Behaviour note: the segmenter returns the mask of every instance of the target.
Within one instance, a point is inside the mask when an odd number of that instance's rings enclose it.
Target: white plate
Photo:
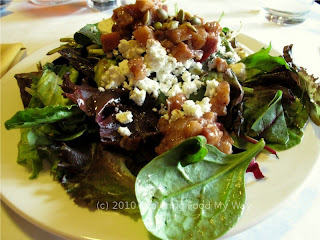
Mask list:
[[[130,218],[114,212],[101,210],[93,211],[77,206],[69,197],[59,183],[53,181],[48,171],[41,172],[40,176],[35,180],[27,179],[30,173],[23,167],[16,164],[17,150],[17,145],[20,135],[18,130],[7,131],[2,124],[18,110],[22,110],[22,105],[18,88],[13,74],[36,70],[35,64],[41,60],[44,63],[51,60],[54,56],[44,57],[47,52],[59,44],[55,44],[46,47],[36,52],[18,64],[1,79],[1,165],[2,184],[1,195],[4,202],[20,215],[37,226],[56,235],[70,239],[105,239],[112,240],[117,239],[146,240],[151,238],[141,220],[136,221]],[[258,161],[264,174],[266,175],[266,179],[259,181],[247,181],[247,203],[245,212],[237,225],[225,236],[231,236],[244,230],[261,221],[281,206],[284,201],[295,191],[299,188],[312,169],[320,154],[319,137],[319,131],[313,124],[308,123],[302,143],[290,150],[279,153],[280,160],[268,155],[260,155]],[[265,45],[241,33],[237,39],[249,49],[256,51]],[[273,55],[278,53],[274,50]]]

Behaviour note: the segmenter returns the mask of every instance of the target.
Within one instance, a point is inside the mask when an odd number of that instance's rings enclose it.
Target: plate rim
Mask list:
[[[53,227],[49,224],[44,223],[33,217],[32,217],[18,207],[12,202],[4,195],[2,190],[3,188],[1,183],[0,196],[1,200],[11,208],[15,212],[29,222],[42,229],[56,236],[71,239],[86,238],[83,236],[79,236],[71,234],[65,231],[58,230]],[[308,178],[311,174],[313,169],[313,165],[319,162],[320,155],[318,155],[317,160],[315,160],[314,164],[310,167],[308,176],[304,178],[294,190],[287,194],[285,198],[281,200],[281,202],[273,207],[263,214],[258,218],[248,224],[244,227],[237,229],[236,226],[230,229],[222,238],[226,238],[240,233],[262,222],[272,215],[273,215],[275,211],[283,206],[288,199],[301,190],[303,184]],[[21,68],[29,68],[24,65],[28,65],[28,61],[34,56],[47,52],[55,47],[59,42],[54,42],[34,52],[25,58],[11,69],[2,77],[1,82],[1,88],[8,81],[10,77],[13,73],[17,73],[17,70]],[[253,41],[261,47],[267,47],[268,45],[245,34],[241,33],[237,36],[245,40]],[[279,52],[272,47],[272,54],[279,54]],[[45,55],[36,61],[41,61],[48,58]],[[239,40],[245,47],[246,45]],[[247,47],[251,50],[250,46]],[[15,161],[14,164],[18,164]],[[72,199],[69,200],[72,201]]]

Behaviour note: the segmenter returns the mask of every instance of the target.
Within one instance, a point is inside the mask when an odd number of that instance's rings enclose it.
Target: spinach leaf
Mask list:
[[[263,148],[265,144],[263,140],[253,146],[250,150],[237,154],[226,155],[213,146],[207,144],[206,146],[208,153],[202,160],[184,167],[181,164],[181,159],[184,159],[184,153],[190,146],[191,141],[199,145],[205,140],[203,136],[197,136],[186,141],[165,153],[155,158],[141,170],[137,177],[135,188],[141,214],[143,222],[149,231],[156,236],[162,239],[211,239],[218,238],[235,225],[242,214],[245,202],[245,195],[244,176],[248,166],[251,161]],[[198,151],[202,151],[201,147]],[[194,153],[195,156],[199,153]]]
[[[101,33],[98,28],[98,24],[88,24],[82,28],[77,32],[74,35],[74,40],[79,44],[84,45],[88,45],[92,43],[94,43],[100,45],[101,45],[101,39],[100,41]]]
[[[247,57],[241,60],[246,66],[246,73],[247,79],[244,81],[247,81],[255,77],[264,73],[271,72],[274,68],[283,66],[287,69],[291,69],[283,57],[276,57],[269,55],[269,53],[271,49],[271,44],[266,48],[262,48],[260,51],[250,55]]]
[[[79,109],[73,105],[71,106],[47,106],[43,108],[28,108],[22,111],[18,111],[13,117],[5,122],[5,126],[7,130],[11,129],[20,128],[28,128],[41,125],[41,124],[48,123],[58,122],[69,117],[77,115],[81,116],[84,113]]]

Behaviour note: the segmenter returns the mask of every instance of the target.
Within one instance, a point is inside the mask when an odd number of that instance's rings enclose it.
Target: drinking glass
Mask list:
[[[64,4],[69,2],[72,0],[30,0],[32,3],[40,5],[46,5],[51,6]]]
[[[87,3],[89,7],[100,11],[103,11],[115,8],[117,7],[117,1],[115,0],[87,0]]]
[[[301,23],[305,21],[309,13],[314,2],[314,0],[262,0],[262,7],[265,11],[265,16],[270,22],[274,22],[278,24],[296,24]]]

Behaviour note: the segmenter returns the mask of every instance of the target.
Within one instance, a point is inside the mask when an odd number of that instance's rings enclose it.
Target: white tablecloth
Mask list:
[[[263,17],[257,0],[224,1],[220,0],[175,0],[182,8],[205,18],[215,20],[224,12],[221,24],[237,31],[242,25],[242,32],[259,40],[266,43],[272,42],[272,46],[280,51],[284,45],[293,43],[295,56],[298,64],[302,65],[317,76],[320,76],[320,5],[314,4],[308,19],[302,24],[290,26],[280,26],[266,21]],[[99,12],[88,8],[85,1],[74,1],[70,4],[52,7],[38,6],[24,0],[14,0],[6,10],[1,12],[1,43],[9,43],[22,42],[27,50],[26,54],[30,55],[37,50],[63,37],[71,35],[87,23],[94,23],[111,16],[112,11]],[[302,186],[286,203],[283,208],[264,221],[248,230],[230,238],[231,240],[252,239],[266,240],[273,239],[291,240],[310,239],[319,239],[320,233],[319,223],[320,209],[320,158],[313,171]],[[2,202],[1,211],[1,239],[44,239],[48,240],[61,239],[36,227],[19,216]]]

